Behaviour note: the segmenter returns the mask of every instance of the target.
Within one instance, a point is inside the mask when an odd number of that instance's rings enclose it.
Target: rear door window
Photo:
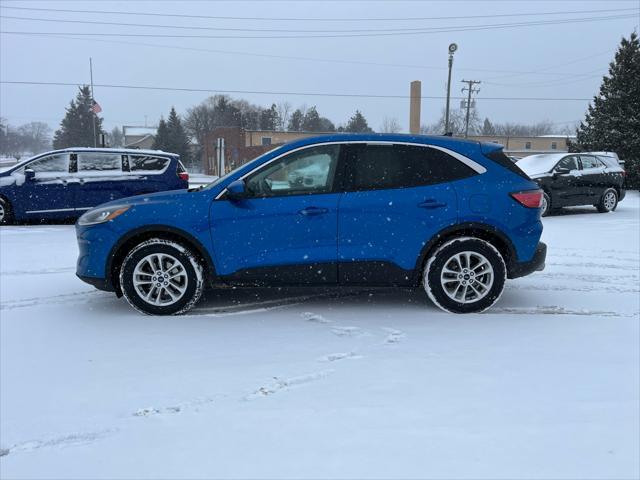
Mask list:
[[[598,168],[603,166],[601,162],[595,157],[593,156],[589,156],[581,155],[580,157],[582,164],[583,169],[587,169]]]
[[[170,161],[168,158],[148,155],[128,155],[129,168],[131,172],[139,172],[159,173],[167,167]]]
[[[440,150],[432,148],[399,144],[397,145],[356,145],[352,146],[354,152],[347,160],[347,189],[356,190],[389,189],[414,187],[442,183],[469,177],[476,174],[474,170],[448,154]]]
[[[122,158],[121,154],[114,153],[94,152],[79,152],[77,155],[77,168],[78,172],[88,172],[92,173],[103,172],[113,173],[120,172],[122,168]]]

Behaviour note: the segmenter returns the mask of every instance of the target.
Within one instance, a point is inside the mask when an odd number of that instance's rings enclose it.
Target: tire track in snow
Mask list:
[[[78,292],[49,296],[35,297],[24,299],[11,300],[0,302],[0,311],[7,310],[44,305],[48,306],[53,305],[71,304],[72,305],[89,303],[97,298],[105,300],[113,298],[106,293],[98,291],[80,291]],[[78,297],[83,297],[82,299]]]
[[[58,274],[62,273],[75,272],[76,268],[74,267],[64,267],[62,268],[50,268],[38,270],[20,270],[6,271],[0,272],[1,276],[11,276],[30,275],[53,274]]]
[[[494,307],[487,311],[480,314],[480,315],[503,314],[537,315],[566,315],[589,316],[614,317],[636,317],[640,312],[638,312],[631,314],[623,314],[618,312],[597,310],[581,309],[575,310],[557,306],[537,306],[532,308],[524,307]]]

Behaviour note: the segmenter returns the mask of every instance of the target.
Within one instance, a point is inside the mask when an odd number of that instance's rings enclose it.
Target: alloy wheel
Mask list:
[[[494,282],[494,272],[490,262],[485,256],[477,252],[469,251],[464,251],[451,256],[446,262],[442,271],[440,280],[442,288],[449,298],[457,302],[465,304],[477,302],[487,296]]]
[[[1,201],[0,204],[0,223],[2,223],[4,221],[6,213],[4,205]]]
[[[155,253],[143,257],[137,264],[133,273],[133,287],[140,298],[151,305],[164,306],[172,305],[183,297],[187,289],[188,283],[188,277],[184,265],[174,256],[163,253]]]
[[[615,207],[616,201],[616,194],[612,191],[610,191],[605,194],[605,196],[603,200],[603,204],[605,208],[607,211],[611,211]]]

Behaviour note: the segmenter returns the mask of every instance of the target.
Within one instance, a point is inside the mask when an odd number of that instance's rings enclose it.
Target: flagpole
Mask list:
[[[95,103],[94,92],[93,79],[92,62],[92,58],[90,57],[90,72],[91,92],[92,106],[91,108],[93,124],[94,147],[97,147],[96,120],[97,115],[93,109]]]

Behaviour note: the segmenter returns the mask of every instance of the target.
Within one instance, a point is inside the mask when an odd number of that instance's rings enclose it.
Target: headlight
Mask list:
[[[114,219],[128,210],[132,206],[128,205],[120,205],[118,206],[113,206],[100,208],[88,211],[79,218],[78,223],[80,225],[93,225],[103,223]]]

